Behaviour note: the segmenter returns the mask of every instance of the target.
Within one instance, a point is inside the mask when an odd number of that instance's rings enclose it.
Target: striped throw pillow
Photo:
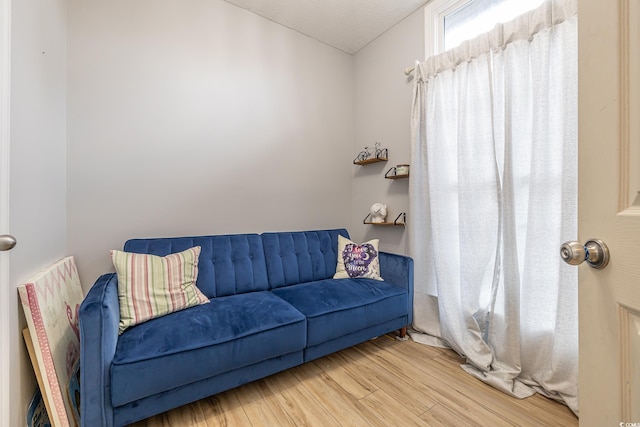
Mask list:
[[[198,263],[201,247],[197,246],[179,253],[171,254],[163,257],[147,254],[142,254],[111,250],[111,258],[117,274],[120,311],[119,334],[123,332],[130,327],[167,314],[200,304],[209,303],[208,299],[195,285],[198,273]]]

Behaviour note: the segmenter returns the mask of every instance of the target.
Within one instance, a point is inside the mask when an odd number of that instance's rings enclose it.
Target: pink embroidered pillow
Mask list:
[[[181,252],[162,257],[153,255],[132,253],[115,250],[110,251],[112,261],[117,273],[120,313],[119,334],[130,327],[167,314],[200,304],[209,303],[208,299],[195,285],[198,273],[198,263],[201,247],[197,246]]]
[[[367,278],[383,281],[380,275],[379,256],[378,249],[379,239],[374,239],[359,245],[340,235],[338,237],[338,255],[336,272],[333,278]]]

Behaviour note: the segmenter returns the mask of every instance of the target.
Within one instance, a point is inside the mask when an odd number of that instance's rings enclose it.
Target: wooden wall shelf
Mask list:
[[[409,176],[409,174],[405,174],[401,175],[393,175],[385,176],[386,179],[399,179],[408,178]]]
[[[387,179],[400,179],[407,178],[409,177],[409,173],[403,174],[397,174],[396,171],[396,167],[392,167],[386,172],[384,177]]]
[[[374,154],[366,150],[360,153],[359,153],[357,157],[353,160],[353,164],[358,165],[365,165],[380,162],[386,162],[388,159],[388,149],[376,149]]]
[[[389,159],[385,157],[376,157],[372,158],[360,161],[356,160],[353,161],[353,164],[358,165],[365,165],[380,162],[385,162]]]
[[[406,213],[402,212],[396,218],[393,222],[385,222],[381,223],[368,221],[369,217],[370,219],[371,214],[369,214],[364,218],[363,223],[364,224],[380,226],[402,226],[406,225]]]

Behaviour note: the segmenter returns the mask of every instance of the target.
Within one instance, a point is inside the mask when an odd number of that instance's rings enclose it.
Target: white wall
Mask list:
[[[423,56],[422,11],[416,12],[353,57],[219,0],[89,2],[81,0],[23,0],[12,3],[11,204],[11,231],[20,241],[11,254],[11,282],[15,286],[32,273],[67,254],[76,255],[84,288],[88,289],[99,274],[112,270],[107,253],[132,237],[255,232],[347,226],[357,241],[380,236],[383,250],[406,253],[408,230],[367,226],[360,224],[374,200],[388,202],[391,216],[408,209],[408,182],[385,180],[382,176],[389,166],[410,161],[409,116],[412,83],[401,71]],[[11,307],[11,404],[10,425],[23,425],[25,407],[34,389],[33,375],[20,333],[25,321],[16,295]],[[356,152],[377,140],[391,150],[388,164],[361,168],[350,164]]]
[[[351,236],[358,242],[380,237],[380,250],[408,255],[408,237],[412,219],[407,215],[407,227],[363,225],[362,221],[373,203],[382,202],[388,205],[388,220],[393,220],[398,214],[409,210],[408,179],[389,180],[384,178],[385,172],[393,166],[410,163],[411,152],[410,139],[411,135],[410,118],[413,84],[412,79],[404,75],[403,70],[424,58],[424,13],[422,7],[355,54],[355,134],[352,158],[366,146],[372,146],[376,141],[389,150],[389,162],[361,166],[352,166],[353,191]]]
[[[385,170],[410,159],[409,122],[412,83],[401,71],[423,56],[422,10],[415,13],[356,54],[351,56],[219,0],[86,2],[81,0],[21,0],[12,4],[11,199],[11,232],[19,238],[19,245],[11,254],[11,281],[14,286],[39,269],[69,253],[76,256],[85,289],[89,288],[99,274],[112,270],[107,253],[132,237],[233,233],[337,227],[348,227],[356,241],[380,236],[383,250],[406,253],[408,230],[394,227],[380,228],[360,224],[373,201],[388,202],[390,218],[408,209],[408,181],[383,180]],[[25,321],[16,295],[11,307],[11,403],[10,425],[22,425],[25,407],[36,385],[20,333]],[[350,164],[357,151],[377,140],[391,150],[389,163],[362,168]]]
[[[354,121],[353,88],[353,57],[265,19],[220,0],[159,1],[155,0],[69,1],[68,114],[68,253],[77,256],[82,284],[87,290],[99,275],[112,270],[107,250],[121,247],[127,238],[273,231],[350,226],[351,216],[351,163]]]
[[[66,243],[66,0],[21,0],[12,2],[11,25],[11,95],[10,118],[10,232],[18,239],[18,244],[10,253],[10,282],[14,288],[31,275],[65,255]],[[21,333],[26,324],[17,293],[13,292],[10,305],[10,398],[10,426],[24,426],[26,406],[35,389],[35,381]]]

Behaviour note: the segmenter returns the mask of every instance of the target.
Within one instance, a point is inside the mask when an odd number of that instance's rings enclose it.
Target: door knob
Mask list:
[[[15,237],[14,237],[10,235],[0,235],[0,251],[8,251],[12,249],[16,246],[17,241],[16,241]]]
[[[574,265],[578,265],[585,261],[593,268],[598,269],[603,269],[608,265],[610,256],[608,247],[602,240],[596,239],[590,239],[583,245],[576,241],[566,242],[561,245],[560,252],[561,257],[567,264]]]

